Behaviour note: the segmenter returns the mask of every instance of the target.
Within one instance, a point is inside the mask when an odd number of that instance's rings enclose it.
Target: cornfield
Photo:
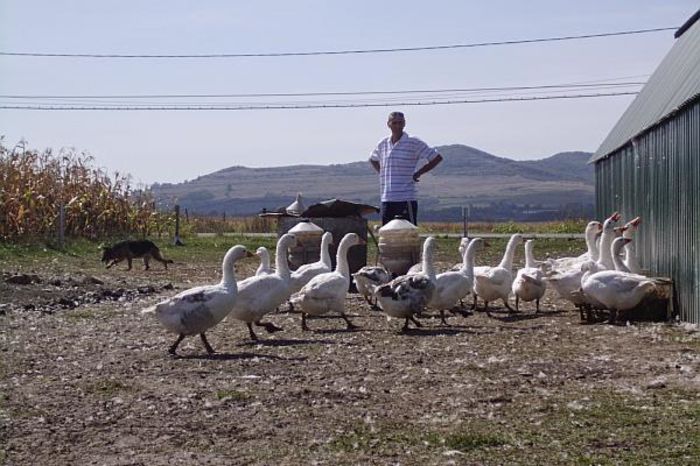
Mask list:
[[[68,237],[82,237],[94,239],[124,235],[135,235],[144,237],[155,233],[159,234],[174,223],[174,217],[157,212],[149,193],[131,190],[129,177],[116,173],[112,179],[105,171],[91,167],[92,157],[69,150],[63,150],[57,155],[50,148],[41,153],[27,149],[23,143],[11,150],[4,146],[0,139],[0,240],[13,241],[26,238],[35,239],[55,237],[58,233],[61,205],[64,211],[63,233]]]

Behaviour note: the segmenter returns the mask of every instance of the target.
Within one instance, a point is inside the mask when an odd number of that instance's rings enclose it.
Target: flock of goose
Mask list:
[[[263,327],[269,334],[283,329],[263,319],[285,303],[300,308],[302,330],[308,330],[307,317],[333,312],[344,320],[348,329],[358,328],[345,315],[345,300],[352,278],[358,291],[375,310],[382,311],[388,317],[404,319],[402,332],[408,330],[410,321],[419,328],[421,313],[428,308],[440,312],[441,322],[447,324],[445,311],[464,314],[460,305],[469,294],[474,294],[474,310],[481,297],[487,314],[490,302],[501,299],[508,310],[513,311],[509,303],[510,294],[514,295],[516,312],[521,301],[535,301],[537,313],[548,283],[562,297],[582,309],[609,309],[613,320],[616,312],[633,308],[656,287],[655,280],[642,275],[635,257],[632,237],[639,224],[639,217],[620,228],[614,228],[620,217],[616,212],[603,223],[593,221],[587,225],[585,235],[588,251],[580,256],[536,261],[533,255],[534,240],[525,241],[525,266],[513,274],[513,260],[516,249],[523,241],[523,235],[514,233],[509,240],[503,258],[497,266],[475,266],[475,254],[484,244],[482,238],[462,239],[458,250],[463,261],[446,271],[437,274],[434,263],[436,239],[430,236],[423,242],[421,262],[410,269],[407,274],[394,278],[382,266],[367,266],[350,275],[347,252],[353,246],[365,243],[356,233],[349,233],[342,238],[337,250],[336,267],[332,269],[329,247],[333,240],[331,232],[323,233],[320,260],[291,271],[287,261],[288,249],[297,243],[293,234],[284,234],[278,240],[275,255],[275,268],[270,267],[270,255],[265,247],[258,248],[256,253],[260,258],[260,264],[254,276],[236,282],[234,267],[236,261],[253,255],[241,244],[230,248],[223,259],[221,281],[214,285],[201,286],[186,290],[142,311],[154,314],[167,330],[179,336],[168,352],[174,355],[180,342],[187,336],[199,334],[208,354],[214,352],[204,333],[227,317],[246,323],[251,339],[258,340],[252,326]]]

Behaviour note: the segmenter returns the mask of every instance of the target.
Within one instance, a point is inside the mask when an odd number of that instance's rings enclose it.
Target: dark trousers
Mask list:
[[[398,216],[399,217],[409,221],[417,226],[417,201],[401,201],[397,202],[381,202],[382,224],[384,225]]]

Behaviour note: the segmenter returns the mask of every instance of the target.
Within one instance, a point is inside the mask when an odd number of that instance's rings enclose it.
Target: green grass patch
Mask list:
[[[236,390],[218,390],[216,393],[216,399],[221,400],[227,399],[235,401],[244,401],[250,398],[248,394],[244,392]]]
[[[585,393],[589,400],[583,401],[579,409],[569,409],[566,399],[560,401],[539,413],[545,413],[536,427],[527,422],[528,413],[521,408],[509,414],[510,419],[506,423],[522,448],[521,453],[525,452],[534,460],[538,459],[548,461],[559,456],[563,447],[568,456],[565,462],[584,464],[667,464],[673,458],[681,459],[700,458],[700,430],[696,428],[700,420],[700,400],[695,392],[672,390],[658,390],[646,397],[635,397],[605,390],[595,393]]]
[[[353,452],[393,454],[401,452],[408,448],[420,450],[432,454],[444,450],[455,450],[465,453],[476,450],[507,445],[508,441],[503,436],[490,432],[487,426],[471,426],[459,425],[455,431],[441,432],[421,430],[415,426],[383,425],[371,427],[365,424],[359,424],[350,428],[348,432],[338,436],[330,442],[329,447],[332,451],[349,453]]]
[[[87,309],[80,309],[78,310],[74,310],[70,311],[65,314],[66,318],[70,320],[87,320],[95,318],[96,316],[94,311]]]
[[[121,392],[125,392],[131,390],[130,387],[116,380],[112,379],[104,379],[93,382],[85,387],[85,391],[89,393],[96,394],[104,396],[113,396]]]

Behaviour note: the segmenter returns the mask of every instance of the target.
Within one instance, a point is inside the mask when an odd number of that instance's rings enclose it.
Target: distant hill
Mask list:
[[[423,177],[419,184],[419,218],[426,220],[456,220],[461,218],[461,206],[471,206],[472,219],[493,220],[535,220],[592,215],[594,199],[594,167],[586,163],[592,154],[585,152],[564,152],[540,160],[520,161],[495,156],[465,145],[449,145],[438,147],[445,160],[429,174]],[[256,168],[234,166],[178,184],[154,184],[151,189],[160,205],[166,207],[178,203],[192,213],[211,214],[248,215],[259,213],[263,207],[272,210],[291,204],[297,192],[301,192],[307,206],[324,199],[335,198],[351,201],[379,205],[378,178],[367,161],[346,164],[324,165],[298,165],[282,167]]]

